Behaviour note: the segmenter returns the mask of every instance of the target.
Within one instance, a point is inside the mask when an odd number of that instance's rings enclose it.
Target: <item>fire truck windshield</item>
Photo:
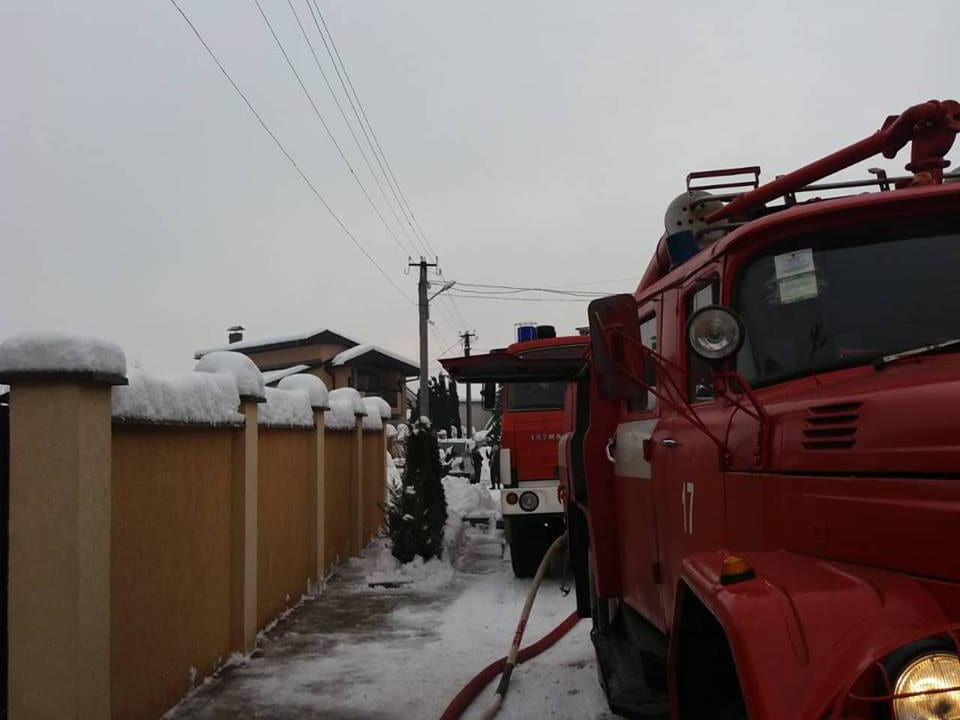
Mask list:
[[[869,362],[891,354],[960,337],[960,294],[955,290],[960,271],[960,218],[952,217],[945,221],[928,221],[882,227],[860,227],[805,236],[771,248],[746,263],[738,278],[734,293],[736,309],[742,314],[746,328],[746,341],[736,361],[739,372],[755,387],[805,375]],[[947,346],[942,351],[958,351],[958,346]]]
[[[508,385],[507,398],[507,409],[513,411],[536,410],[562,410],[566,383],[562,382],[532,382],[530,383],[516,383]]]

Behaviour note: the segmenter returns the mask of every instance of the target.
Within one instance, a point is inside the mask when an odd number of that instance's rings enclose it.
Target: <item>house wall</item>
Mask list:
[[[322,344],[314,344],[276,350],[254,351],[243,351],[261,369],[289,367],[296,364],[320,361],[326,361],[346,349],[346,345]]]

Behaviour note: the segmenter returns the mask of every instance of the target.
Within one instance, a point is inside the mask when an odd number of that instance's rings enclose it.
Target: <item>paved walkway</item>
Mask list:
[[[267,633],[254,657],[246,663],[225,670],[166,715],[171,720],[240,718],[338,720],[429,720],[437,718],[458,689],[484,665],[505,653],[530,582],[513,579],[508,558],[503,559],[500,536],[478,529],[468,529],[458,571],[438,588],[427,582],[400,589],[369,588],[366,579],[375,561],[370,556],[353,561],[329,582],[323,595],[308,601]],[[507,703],[498,718],[576,718],[580,720],[610,718],[597,678],[587,622],[582,622],[558,645],[515,671]],[[572,595],[563,598],[555,581],[547,581],[540,591],[526,636],[527,643],[543,635],[573,609]],[[477,718],[493,692],[489,687],[466,717]]]

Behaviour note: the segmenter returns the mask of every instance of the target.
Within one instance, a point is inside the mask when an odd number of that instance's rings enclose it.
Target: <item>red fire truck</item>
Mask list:
[[[559,439],[571,429],[563,408],[568,381],[548,378],[520,378],[521,382],[511,382],[503,364],[518,361],[572,361],[581,367],[589,339],[582,336],[557,337],[553,326],[530,326],[530,339],[517,342],[494,354],[500,356],[501,407],[502,413],[499,470],[502,485],[501,508],[514,573],[518,578],[529,577],[535,573],[547,548],[564,530],[564,508],[560,501],[558,451]],[[495,393],[494,382],[488,382],[483,388],[484,405],[491,408]]]
[[[960,176],[944,176],[947,155],[960,128],[960,103],[929,101],[888,119],[876,134],[764,185],[755,167],[692,174],[666,216],[667,229],[635,294],[597,300],[590,305],[591,349],[586,364],[510,367],[511,375],[571,380],[569,415],[573,430],[562,444],[568,525],[579,613],[591,617],[602,682],[615,712],[641,718],[789,720],[930,720],[960,717],[960,295]],[[827,182],[820,180],[877,154],[891,158],[911,142],[908,176]]]

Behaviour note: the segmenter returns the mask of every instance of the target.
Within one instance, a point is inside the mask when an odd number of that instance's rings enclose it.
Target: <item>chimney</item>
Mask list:
[[[231,344],[236,343],[242,341],[243,337],[243,331],[245,330],[244,326],[236,325],[228,328],[228,342]]]

